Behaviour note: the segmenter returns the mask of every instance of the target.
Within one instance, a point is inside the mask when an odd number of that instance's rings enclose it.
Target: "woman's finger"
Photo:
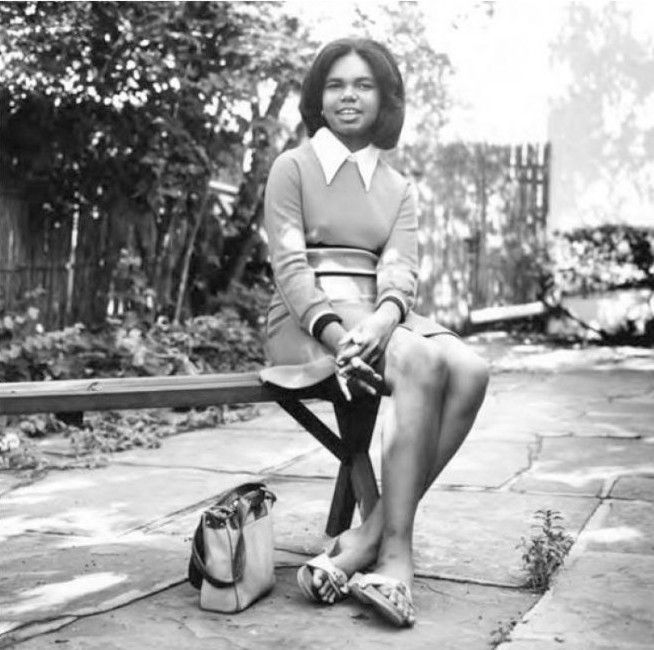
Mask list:
[[[362,373],[380,383],[383,379],[381,375],[372,368],[369,364],[364,361],[359,357],[353,357],[351,361],[351,365],[353,369]]]
[[[352,401],[352,396],[348,386],[348,378],[343,374],[339,371],[337,371],[336,376],[337,382],[341,391],[345,398],[348,402]]]
[[[353,381],[355,381],[357,388],[373,396],[377,396],[377,389],[365,380],[358,378],[354,378]]]
[[[341,367],[348,364],[352,358],[360,354],[360,348],[358,345],[350,344],[350,345],[340,350],[337,355],[336,358],[337,365]]]

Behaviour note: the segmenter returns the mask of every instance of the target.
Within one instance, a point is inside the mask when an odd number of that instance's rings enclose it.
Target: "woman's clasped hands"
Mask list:
[[[384,385],[384,380],[381,374],[375,370],[375,366],[382,357],[389,339],[396,325],[393,321],[376,312],[367,318],[347,333],[339,342],[339,347],[336,357],[336,377],[342,392],[349,402],[352,398],[352,392],[357,393],[363,392],[375,396],[382,392]]]

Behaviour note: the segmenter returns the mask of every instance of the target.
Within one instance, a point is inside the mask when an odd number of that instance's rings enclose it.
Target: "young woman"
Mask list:
[[[415,615],[411,594],[413,580],[412,537],[416,510],[420,500],[463,442],[483,400],[488,379],[486,364],[451,331],[411,311],[417,282],[417,210],[411,184],[383,161],[379,152],[396,146],[404,120],[405,101],[403,80],[392,56],[385,46],[367,39],[341,39],[322,48],[304,81],[299,109],[311,139],[294,149],[282,153],[273,164],[266,191],[265,216],[276,288],[267,318],[268,351],[271,362],[286,369],[263,371],[266,380],[293,388],[322,380],[336,372],[345,395],[354,400],[361,391],[375,393],[383,382],[390,393],[383,429],[382,496],[364,523],[341,534],[330,550],[300,568],[297,579],[304,594],[314,601],[331,604],[350,594],[374,606],[380,614],[398,626],[413,626]],[[373,564],[373,573],[361,573]]]

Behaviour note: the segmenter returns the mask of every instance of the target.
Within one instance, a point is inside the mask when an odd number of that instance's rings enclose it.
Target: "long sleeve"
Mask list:
[[[404,307],[404,317],[413,306],[417,287],[418,267],[418,225],[416,200],[413,186],[407,183],[406,190],[400,206],[398,214],[388,239],[383,248],[377,268],[377,277],[378,291],[377,304],[388,299],[399,301]]]
[[[269,240],[272,267],[277,289],[283,302],[294,320],[306,331],[311,334],[313,327],[321,316],[334,313],[327,297],[316,285],[315,275],[307,260],[305,232],[302,205],[302,190],[300,170],[297,162],[292,156],[283,154],[275,160],[270,171],[265,196],[265,214],[264,221]]]

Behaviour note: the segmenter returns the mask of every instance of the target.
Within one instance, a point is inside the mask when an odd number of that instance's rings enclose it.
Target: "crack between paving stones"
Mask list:
[[[87,538],[91,539],[95,536],[92,534],[87,534],[76,532],[65,532],[53,530],[41,530],[28,528],[23,531],[22,534],[47,535],[62,537],[72,537],[70,538],[78,537]]]
[[[527,593],[534,593],[516,585],[510,585],[508,584],[481,582],[473,580],[469,580],[459,579],[461,580],[442,578],[441,577],[435,578],[431,576],[427,579],[436,579],[444,582],[448,582],[474,586],[480,586],[486,588],[493,589],[497,588],[515,591],[523,591]],[[424,584],[425,588],[431,592],[451,599],[469,602],[470,598],[469,594],[459,596],[437,588],[427,583],[428,584]]]
[[[499,588],[517,591],[530,591],[523,587],[515,584],[491,581],[479,579],[461,578],[454,576],[434,574],[417,571],[414,577],[426,580],[439,580],[444,582],[467,585],[479,586],[493,588]]]
[[[499,639],[498,642],[489,646],[490,650],[493,650],[504,644],[510,644],[513,642],[512,637],[512,633],[515,628],[526,619],[531,612],[543,599],[544,597],[549,591],[549,589],[532,602],[525,612],[519,613],[522,617],[519,619],[511,619],[511,628],[507,639]],[[536,592],[531,591],[530,593],[535,594]]]
[[[183,470],[189,470],[220,474],[239,475],[260,476],[268,472],[262,471],[258,471],[222,468],[211,468],[188,465],[174,465],[150,463],[141,463],[126,461],[119,461],[111,464],[147,469],[150,468]]]
[[[303,460],[309,457],[322,449],[321,445],[316,445],[316,447],[309,451],[292,458],[277,465],[271,466],[262,470],[262,473],[270,474],[274,474],[295,463]]]
[[[17,643],[21,643],[35,637],[58,631],[78,621],[102,614],[110,613],[150,597],[157,595],[186,583],[188,579],[184,578],[126,600],[118,604],[107,607],[98,607],[96,611],[80,614],[75,614],[54,618],[46,618],[28,623],[15,628],[0,638],[0,648],[5,648]],[[29,630],[35,628],[42,628],[50,622],[63,621],[59,626],[49,629],[35,629],[33,634],[29,634]]]
[[[0,649],[12,647],[17,643],[21,643],[35,637],[55,632],[73,623],[78,619],[74,616],[64,616],[50,619],[44,619],[40,621],[27,623],[16,627],[0,636]],[[28,633],[31,629],[32,633]]]
[[[523,476],[532,469],[539,457],[543,447],[543,441],[544,439],[542,435],[536,434],[536,440],[528,445],[529,452],[526,466],[517,471],[514,475],[510,477],[503,483],[499,486],[498,491],[507,491]]]

